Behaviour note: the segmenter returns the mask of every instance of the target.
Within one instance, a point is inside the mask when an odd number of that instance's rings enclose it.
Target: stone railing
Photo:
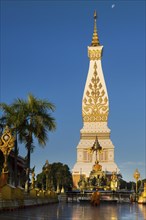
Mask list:
[[[58,202],[58,197],[56,193],[54,192],[48,192],[43,190],[33,189],[28,193],[25,193],[23,188],[19,187],[17,187],[17,188],[8,184],[0,188],[0,211],[3,210],[11,210],[15,209],[20,208],[31,206],[42,205],[50,203],[54,203]]]

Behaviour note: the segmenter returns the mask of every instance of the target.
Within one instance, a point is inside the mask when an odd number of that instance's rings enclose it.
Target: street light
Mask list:
[[[49,168],[50,168],[48,160],[46,160],[46,162],[44,166],[44,170],[46,175],[46,192],[48,190],[49,186]]]
[[[137,198],[138,188],[138,181],[140,177],[140,173],[139,173],[138,169],[136,169],[133,175],[133,176],[136,181],[136,200],[137,202]]]
[[[9,128],[8,127],[7,125],[4,131],[4,132],[0,138],[0,150],[2,151],[4,158],[4,160],[2,172],[2,176],[4,177],[4,181],[5,183],[7,182],[8,172],[8,165],[7,160],[10,153],[10,152],[14,147],[15,138],[12,135]]]

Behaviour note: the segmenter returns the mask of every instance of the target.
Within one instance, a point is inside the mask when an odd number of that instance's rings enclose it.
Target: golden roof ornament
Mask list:
[[[97,136],[96,137],[95,141],[93,145],[90,149],[91,152],[98,152],[96,151],[101,152],[102,150],[102,148],[99,143]]]
[[[95,163],[98,164],[97,156],[97,152],[100,153],[101,153],[103,149],[102,148],[99,143],[97,136],[96,137],[95,141],[92,147],[88,149],[88,152],[92,154],[95,152],[96,154],[96,158]]]
[[[96,23],[97,15],[96,10],[94,13],[94,28],[93,35],[92,39],[91,46],[99,46],[100,45],[98,36],[97,31]]]

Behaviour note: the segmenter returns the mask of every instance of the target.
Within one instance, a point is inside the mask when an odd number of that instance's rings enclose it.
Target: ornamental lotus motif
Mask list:
[[[89,88],[86,92],[86,96],[83,101],[83,121],[88,122],[94,121],[92,122],[101,121],[107,121],[109,109],[108,106],[108,99],[105,95],[105,92],[98,76],[96,63],[95,61],[94,67],[94,71],[93,76],[91,79],[91,81],[88,87]]]

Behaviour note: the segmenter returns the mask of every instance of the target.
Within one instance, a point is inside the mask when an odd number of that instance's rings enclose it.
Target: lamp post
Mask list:
[[[136,200],[137,202],[137,198],[138,188],[138,181],[140,177],[140,173],[139,173],[138,169],[136,169],[133,175],[133,176],[136,181]]]
[[[7,183],[8,171],[8,165],[7,160],[11,150],[14,148],[14,143],[15,139],[12,135],[9,128],[8,127],[7,125],[1,137],[0,138],[0,149],[2,152],[4,157],[4,161],[3,165],[1,178],[4,180],[2,181],[1,182],[2,185],[6,183]]]
[[[46,162],[44,166],[44,168],[46,176],[46,192],[48,190],[49,186],[49,163],[47,159]]]

